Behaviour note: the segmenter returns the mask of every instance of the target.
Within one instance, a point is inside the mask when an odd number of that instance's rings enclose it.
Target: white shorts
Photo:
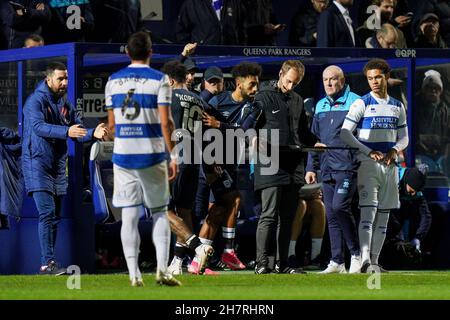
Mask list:
[[[392,209],[400,207],[398,185],[399,181],[398,174],[398,168],[394,165],[386,166],[385,164],[377,162],[371,159],[361,161],[358,171],[357,182],[358,186],[359,202],[360,207],[376,207],[379,209],[384,210]]]
[[[167,164],[165,161],[147,168],[139,169],[127,169],[114,164],[113,168],[114,172],[114,181],[113,204],[116,207],[129,207],[142,205],[150,209],[154,209],[161,208],[161,211],[167,210],[169,199],[169,189]]]

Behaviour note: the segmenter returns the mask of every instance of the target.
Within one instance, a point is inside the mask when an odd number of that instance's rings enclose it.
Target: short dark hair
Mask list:
[[[44,38],[41,36],[37,34],[32,34],[30,35],[25,39],[24,44],[27,40],[31,40],[36,42],[40,42],[44,43]]]
[[[177,82],[180,83],[185,83],[186,81],[186,76],[188,72],[186,67],[179,61],[178,60],[175,60],[165,63],[161,69],[162,72],[166,74]]]
[[[363,72],[365,76],[369,70],[372,70],[377,69],[382,71],[382,73],[386,75],[387,74],[391,71],[391,69],[387,61],[383,59],[376,58],[368,61],[364,67]]]
[[[46,76],[51,76],[54,72],[55,70],[59,70],[63,71],[67,70],[67,66],[60,62],[51,62],[47,65],[45,73]]]
[[[241,62],[232,68],[231,72],[234,79],[239,78],[244,78],[250,76],[255,76],[260,77],[262,72],[262,69],[260,65],[256,63],[252,62]]]
[[[141,31],[133,34],[129,38],[127,44],[128,55],[130,56],[132,60],[145,60],[149,57],[152,46],[152,42],[149,33]]]

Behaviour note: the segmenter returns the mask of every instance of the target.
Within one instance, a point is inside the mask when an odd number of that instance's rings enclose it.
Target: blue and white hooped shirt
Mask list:
[[[147,65],[137,64],[132,64],[110,76],[105,90],[106,108],[114,110],[115,124],[115,136],[114,151],[112,160],[115,164],[124,168],[133,169],[146,168],[166,160],[168,156],[162,132],[158,110],[158,105],[170,107],[172,95],[167,76],[160,72],[151,68]]]
[[[389,96],[385,99],[376,98],[370,92],[359,99],[357,99],[350,108],[345,120],[343,127],[349,127],[345,122],[350,122],[356,125],[356,138],[366,147],[371,150],[379,151],[386,153],[395,146],[398,140],[398,131],[403,128],[407,128],[406,116],[406,112],[405,108],[401,102]]]

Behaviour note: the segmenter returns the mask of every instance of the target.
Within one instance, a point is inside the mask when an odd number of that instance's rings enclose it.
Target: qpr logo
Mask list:
[[[394,115],[398,115],[399,113],[399,108],[397,107],[392,107],[391,110]]]

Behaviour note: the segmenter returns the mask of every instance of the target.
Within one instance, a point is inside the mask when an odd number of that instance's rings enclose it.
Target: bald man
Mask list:
[[[359,273],[361,268],[361,259],[355,221],[351,209],[352,199],[356,189],[356,172],[358,166],[354,151],[342,150],[328,150],[320,156],[316,153],[309,153],[308,158],[305,179],[308,184],[317,182],[317,173],[320,169],[323,186],[323,198],[325,205],[329,231],[332,257],[328,267],[320,273],[346,273],[344,258],[344,240],[351,254],[350,273]],[[340,138],[341,128],[350,107],[359,96],[350,91],[350,87],[345,82],[343,70],[333,65],[326,68],[323,72],[323,83],[326,96],[317,103],[311,129],[312,133],[316,135],[319,141],[315,146],[348,147]]]
[[[388,49],[397,48],[398,34],[396,28],[388,23],[384,23],[381,27],[376,33],[375,35],[367,39],[365,43],[366,48],[381,48]]]

